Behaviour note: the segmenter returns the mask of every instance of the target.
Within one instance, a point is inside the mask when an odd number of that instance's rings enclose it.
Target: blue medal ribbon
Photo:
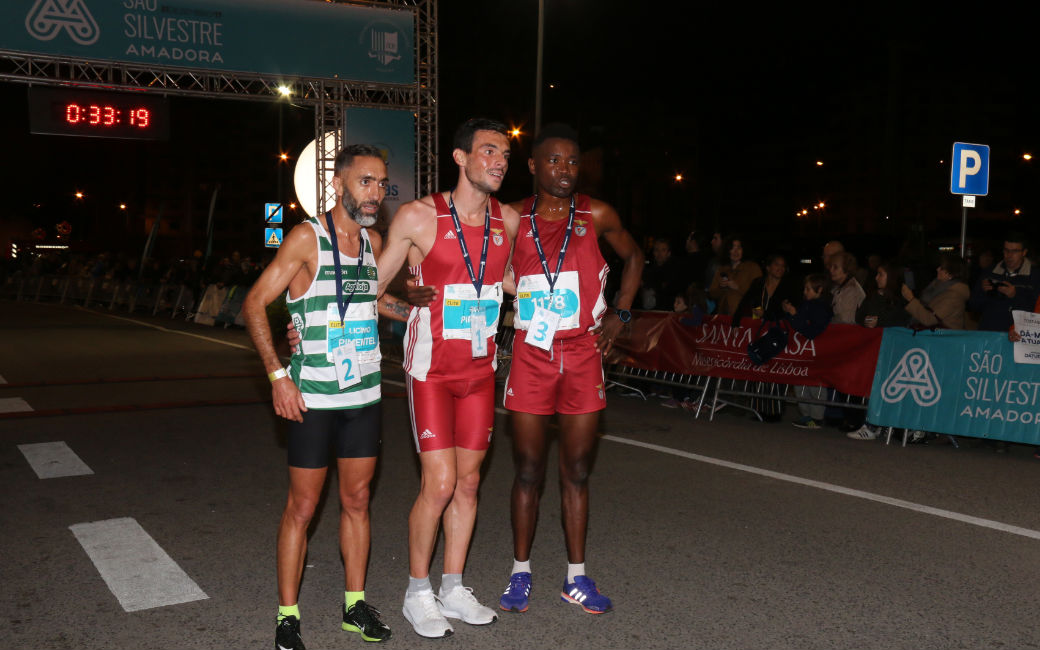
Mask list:
[[[366,241],[362,231],[358,257],[356,277],[353,288],[344,301],[343,280],[343,275],[336,231],[330,211],[327,211],[325,216],[332,248],[336,282],[336,297],[339,310],[341,325],[345,331],[345,315],[355,293],[360,279]]]
[[[535,247],[550,289],[550,299],[552,298],[555,284],[561,271],[571,236],[574,222],[576,209],[574,195],[571,196],[568,221],[563,242],[558,256],[555,274],[550,273],[547,260],[540,239],[536,222],[537,194],[532,204],[529,217]]]
[[[485,221],[482,250],[479,266],[479,274],[474,273],[472,262],[461,226],[459,217],[453,202],[453,193],[449,191],[449,199],[448,206],[467,271],[476,291],[477,302],[479,307],[486,264],[490,231],[490,197],[485,210]]]

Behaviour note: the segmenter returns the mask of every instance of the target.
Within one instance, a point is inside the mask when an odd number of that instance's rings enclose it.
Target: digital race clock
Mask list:
[[[75,88],[33,87],[29,91],[30,132],[35,134],[60,135],[130,139],[165,140],[169,134],[169,113],[166,98],[140,93],[125,93],[88,91]]]

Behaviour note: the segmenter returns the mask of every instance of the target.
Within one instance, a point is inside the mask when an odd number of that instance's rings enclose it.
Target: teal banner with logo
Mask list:
[[[901,328],[885,328],[869,403],[867,418],[872,424],[917,429],[934,432],[1040,445],[1040,365],[1015,363],[1013,346],[1006,333],[946,330],[931,332],[916,332]]]
[[[392,217],[400,206],[416,198],[415,174],[416,160],[416,126],[412,111],[366,108],[348,108],[345,115],[346,123],[344,143],[363,143],[375,146],[380,150],[387,165],[390,182],[383,204],[386,217]]]
[[[12,51],[104,61],[277,75],[400,84],[414,83],[414,15],[412,11],[342,5],[314,0],[4,0],[0,5],[0,49]]]

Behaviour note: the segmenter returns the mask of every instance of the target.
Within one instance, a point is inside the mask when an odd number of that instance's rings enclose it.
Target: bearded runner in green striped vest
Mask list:
[[[319,267],[304,295],[293,298],[290,291],[286,296],[286,303],[294,326],[303,338],[287,369],[293,382],[299,389],[308,409],[331,409],[358,408],[380,401],[381,357],[378,344],[376,291],[378,286],[376,262],[365,228],[360,230],[363,249],[360,259],[340,257],[344,296],[350,296],[345,322],[341,322],[336,289],[336,276],[331,242],[324,227],[313,217],[304,222],[314,229],[319,248]],[[335,347],[353,341],[358,367],[344,370],[359,377],[360,381],[347,388],[341,388],[333,356]]]
[[[367,145],[350,145],[337,155],[333,180],[337,201],[328,213],[295,226],[243,302],[245,322],[270,378],[275,414],[288,420],[289,495],[280,523],[277,546],[278,608],[275,646],[288,650],[303,650],[298,600],[300,581],[307,544],[307,530],[322,492],[333,451],[337,467],[341,512],[341,552],[345,569],[345,596],[342,630],[360,633],[366,641],[387,641],[392,633],[364,598],[370,538],[368,493],[381,445],[380,360],[376,312],[405,321],[410,310],[407,304],[388,296],[376,301],[378,280],[376,262],[383,246],[380,234],[366,229],[375,224],[389,180],[381,150]],[[304,338],[286,371],[276,353],[265,307],[287,291],[286,300],[294,324]]]

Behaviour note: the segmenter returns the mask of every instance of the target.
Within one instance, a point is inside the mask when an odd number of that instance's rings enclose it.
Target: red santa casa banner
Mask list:
[[[767,332],[761,321],[745,319],[742,326],[733,326],[727,316],[709,317],[696,326],[687,315],[665,312],[639,312],[633,320],[630,332],[618,339],[609,361],[631,367],[658,371],[795,385],[826,385],[847,394],[866,397],[870,394],[882,338],[882,329],[832,323],[820,336],[810,340],[788,327],[788,346],[773,359],[759,366],[752,363],[747,352],[748,345]]]

